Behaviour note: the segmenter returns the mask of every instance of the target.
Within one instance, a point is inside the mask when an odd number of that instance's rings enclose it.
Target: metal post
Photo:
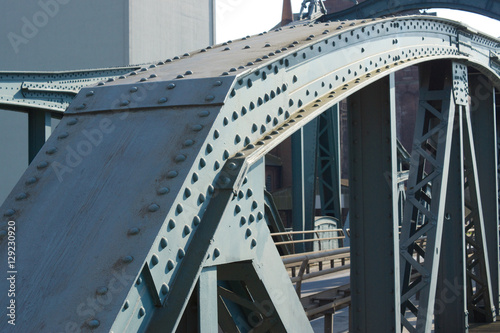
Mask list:
[[[451,152],[445,215],[438,280],[436,290],[435,319],[435,332],[468,332],[468,326],[465,287],[465,258],[464,189],[463,154],[462,107],[457,107]]]
[[[198,299],[198,311],[199,333],[218,333],[218,311],[217,276],[217,269],[215,265],[214,267],[207,267],[202,270],[199,278]]]
[[[293,192],[293,217],[292,219],[294,231],[302,231],[313,230],[314,205],[315,201],[316,157],[316,146],[317,120],[313,120],[292,136],[292,168],[293,182],[292,186]],[[296,252],[302,252],[311,250],[312,243],[304,244],[300,243],[295,246]],[[303,235],[294,235],[294,239],[299,240],[304,238]],[[307,234],[305,238],[310,238],[312,234]]]
[[[421,67],[421,77],[420,104],[415,126],[415,131],[408,183],[407,198],[405,203],[404,216],[400,239],[401,289],[402,287],[401,303],[402,325],[411,332],[430,332],[432,323],[438,273],[443,223],[444,216],[449,164],[455,108],[452,86],[452,67],[450,62],[436,62]],[[407,310],[411,312],[417,319],[416,327],[409,320]],[[422,258],[423,262],[418,262],[414,259],[418,253]],[[422,247],[419,241],[426,238],[426,246]],[[412,280],[413,270],[420,273]],[[413,298],[419,294],[418,300]]]
[[[319,118],[318,131],[318,167],[319,189],[321,204],[321,211],[323,216],[331,216],[336,217],[341,223],[341,185],[340,181],[341,177],[340,160],[340,135],[339,120],[338,105],[336,105],[323,113]],[[342,223],[337,227],[342,228]]]
[[[482,202],[484,224],[489,260],[489,264],[491,277],[492,303],[497,309],[498,315],[499,301],[499,272],[498,268],[499,256],[498,248],[499,240],[498,229],[499,225],[498,204],[497,151],[497,137],[494,88],[485,76],[477,74],[473,75],[471,74],[469,79],[470,83],[472,129],[474,136],[477,166]]]
[[[400,287],[398,274],[399,270],[398,251],[398,213],[395,99],[394,76],[391,74],[350,97],[348,101],[349,114],[350,172],[351,257],[352,317],[353,332],[400,332],[399,299]]]
[[[28,115],[29,131],[29,152],[28,150],[29,158],[29,164],[33,160],[36,155],[50,135],[51,133],[51,120],[50,113],[42,111],[36,110],[34,111],[30,111]]]

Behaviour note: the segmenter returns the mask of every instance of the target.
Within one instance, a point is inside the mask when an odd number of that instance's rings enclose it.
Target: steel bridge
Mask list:
[[[400,16],[332,22],[300,22],[272,31],[197,50],[148,67],[75,73],[1,73],[0,81],[10,88],[0,101],[3,107],[15,108],[27,105],[42,112],[65,111],[61,123],[43,146],[1,208],[0,253],[3,259],[16,252],[15,274],[17,332],[220,332],[313,332],[272,239],[267,223],[276,217],[265,191],[265,154],[291,136],[294,152],[294,214],[305,229],[312,223],[314,187],[314,160],[319,159],[322,206],[330,215],[340,217],[340,197],[338,103],[347,98],[349,118],[350,214],[351,238],[351,313],[354,332],[431,332],[466,332],[469,322],[494,322],[499,311],[497,142],[495,93],[500,86],[500,41],[454,21],[427,16]],[[420,97],[403,210],[401,215],[398,189],[402,181],[398,167],[394,73],[414,64],[420,66]],[[496,1],[455,2],[399,1],[412,7],[441,6],[468,9],[499,19],[500,11]],[[1,279],[0,290],[10,290],[12,280]],[[0,330],[7,333],[12,327],[3,319]],[[85,88],[91,81],[105,76],[106,80]]]

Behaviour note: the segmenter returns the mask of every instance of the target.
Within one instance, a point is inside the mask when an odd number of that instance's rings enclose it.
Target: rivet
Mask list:
[[[143,317],[145,315],[145,311],[144,307],[141,307],[139,310],[138,315],[139,313],[139,317]]]
[[[175,157],[175,162],[179,163],[185,161],[186,159],[186,155],[180,154]]]
[[[183,211],[183,206],[180,204],[178,204],[176,208],[176,210],[177,214],[181,214]]]
[[[233,67],[228,71],[231,72],[235,72],[238,70],[234,67]]]
[[[183,146],[188,147],[193,145],[194,143],[194,141],[189,139],[187,140],[183,143]]]
[[[189,70],[185,72],[185,75],[192,75],[193,73],[193,71]]]
[[[96,290],[97,295],[98,294],[99,295],[104,295],[108,292],[108,288],[104,286],[100,287]]]
[[[247,197],[251,197],[253,194],[253,193],[252,189],[248,189],[247,192]]]
[[[144,67],[140,69],[141,72],[148,71],[148,70],[149,69]]]
[[[175,78],[179,79],[184,78],[184,75],[180,74]]]
[[[16,212],[14,209],[8,209],[4,214],[4,216],[9,217],[13,216]]]
[[[223,82],[219,80],[215,82],[214,85],[215,86],[220,86],[224,83]]]
[[[206,117],[210,115],[210,112],[205,110],[206,111],[203,111],[199,112],[198,116],[201,117]]]
[[[127,310],[129,307],[129,301],[128,300],[126,301],[125,302],[123,306],[123,310]]]
[[[230,183],[231,179],[229,177],[225,176],[221,176],[219,179],[222,183],[226,185]]]
[[[255,64],[253,62],[249,62],[245,65],[247,66],[251,66]]]
[[[184,258],[185,254],[185,251],[181,248],[179,248],[178,253],[177,255],[179,259],[180,259]]]
[[[130,104],[130,101],[126,100],[123,101],[119,104],[122,106],[126,106]]]
[[[251,241],[251,247],[253,248],[257,245],[257,241],[253,238]]]
[[[246,231],[246,236],[249,237],[252,235],[252,232],[250,228],[249,227]]]
[[[176,84],[174,83],[170,83],[169,85],[168,83],[167,89],[169,89],[170,90],[175,88],[176,86]]]
[[[184,57],[188,57],[191,55],[188,53],[183,54]]]
[[[231,50],[230,49],[230,47],[226,47],[222,50],[225,51]]]
[[[139,277],[136,281],[136,285],[140,285],[142,282],[142,277]]]
[[[257,215],[257,217],[258,221],[259,221],[263,219],[263,215],[262,212],[259,212]]]
[[[199,168],[201,169],[205,167],[206,165],[206,161],[202,158],[200,158],[199,164]]]
[[[48,162],[44,161],[42,162],[37,165],[37,169],[43,169],[47,167],[48,166]]]
[[[70,119],[67,123],[67,125],[71,126],[75,125],[78,121],[78,119],[74,118]]]
[[[175,266],[174,262],[171,259],[170,258],[167,262],[167,268],[170,272]]]
[[[169,286],[167,284],[163,284],[160,291],[163,296],[167,295],[169,291]]]
[[[192,178],[192,182],[193,184],[197,182],[199,178],[198,174],[197,173],[193,173]]]
[[[233,162],[230,162],[228,165],[228,169],[233,170],[237,169],[237,164]]]
[[[160,104],[166,103],[168,100],[169,99],[165,97],[158,100],[159,105]]]
[[[168,58],[170,59],[166,59],[165,63],[166,62],[169,63],[167,62],[172,62],[172,59]]]
[[[211,194],[213,194],[215,191],[214,187],[212,186],[214,185],[209,185],[207,191],[208,189],[208,193]]]
[[[199,216],[195,216],[193,219],[193,223],[196,227],[197,226],[201,223],[201,220]]]
[[[191,228],[187,225],[185,225],[183,232],[184,236],[189,235],[191,232]]]
[[[132,227],[134,228],[130,228],[128,231],[128,235],[137,235],[140,231],[140,229],[136,227]]]
[[[174,229],[176,225],[175,221],[172,219],[170,219],[168,224],[168,228],[170,229]]]
[[[140,82],[144,82],[147,81],[147,78],[142,78],[141,77]]]
[[[170,178],[174,178],[178,176],[178,172],[176,171],[170,171],[167,173],[167,177]]]
[[[236,205],[235,208],[235,214],[237,214],[241,212],[241,207],[238,205]]]
[[[157,194],[159,195],[163,195],[166,194],[170,192],[169,188],[165,187],[161,187],[163,188],[159,188],[157,191]]]
[[[31,185],[37,182],[39,180],[35,177],[31,177],[27,179],[25,183],[27,185]]]
[[[255,220],[255,216],[252,214],[250,214],[249,219],[249,223],[253,223]]]
[[[198,132],[202,130],[203,128],[203,126],[199,124],[192,126],[192,130],[196,132]]]
[[[86,108],[86,104],[82,104],[78,106],[77,105],[76,110],[82,110]]]
[[[200,194],[198,198],[198,202],[201,203],[203,203],[206,199],[204,195],[202,194]]]
[[[264,47],[271,47],[271,44],[267,43],[266,43]]]
[[[158,205],[153,203],[154,204],[151,204],[148,208],[149,212],[155,212],[159,210],[161,208]]]
[[[217,248],[215,248],[213,253],[213,257],[216,258],[220,256],[220,250]]]
[[[253,201],[252,204],[252,210],[256,209],[258,207],[258,203],[255,201]]]
[[[69,133],[68,132],[65,132],[61,133],[58,137],[58,139],[64,139],[68,137],[69,135]]]
[[[229,72],[223,72],[222,75],[225,76],[229,75]]]
[[[159,259],[157,255],[155,254],[154,253],[151,259],[151,264],[152,266],[156,266],[159,262]]]
[[[159,247],[160,245],[160,250],[161,250],[167,247],[168,243],[167,239],[166,238],[162,238],[160,241]]]
[[[91,319],[88,323],[89,328],[93,329],[99,327],[100,323],[98,320],[94,319],[92,321]]]
[[[106,83],[103,82],[100,82],[99,81],[98,86],[102,86]],[[131,75],[132,75],[132,74],[131,73]]]
[[[122,262],[125,263],[131,263],[133,261],[133,257],[131,256],[125,256],[122,258]]]
[[[213,148],[211,144],[207,144],[206,150],[207,154],[210,154],[213,150]]]
[[[134,93],[138,91],[138,87],[133,87],[130,89],[130,93]]]
[[[212,101],[216,98],[215,97],[214,95],[210,95],[206,96],[205,100],[208,101]]]
[[[20,193],[15,197],[15,201],[16,199],[18,201],[23,200],[27,198],[27,194],[23,192]]]

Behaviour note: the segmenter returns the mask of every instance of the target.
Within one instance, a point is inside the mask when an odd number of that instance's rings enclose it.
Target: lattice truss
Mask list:
[[[417,117],[407,194],[400,243],[401,255],[402,325],[411,332],[429,332],[432,326],[443,236],[443,225],[450,219],[445,202],[447,192],[452,140],[463,140],[459,153],[463,158],[463,165],[465,172],[462,176],[462,202],[453,203],[458,206],[465,204],[466,216],[461,225],[465,232],[466,248],[466,263],[468,312],[477,320],[495,321],[495,306],[492,302],[490,277],[479,186],[470,113],[467,66],[454,62],[452,72],[437,68],[423,74],[419,111]],[[416,322],[409,322],[412,315],[417,318]]]

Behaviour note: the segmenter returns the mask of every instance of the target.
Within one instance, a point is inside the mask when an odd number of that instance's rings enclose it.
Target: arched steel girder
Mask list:
[[[388,1],[380,0],[367,0],[345,10],[325,15],[320,20],[347,20],[378,17],[393,15],[406,11],[411,10],[434,8],[444,8],[460,10],[480,14],[500,21],[500,3],[495,0],[480,0],[474,1],[462,0],[450,1],[428,0],[421,0],[417,1],[411,0],[392,0]]]
[[[315,24],[279,30],[219,45],[174,58],[157,67],[133,73],[125,78],[82,90],[66,112],[64,119],[30,166],[2,207],[1,231],[5,234],[10,219],[30,233],[18,232],[18,243],[33,244],[19,249],[23,259],[22,286],[36,286],[27,293],[20,293],[16,299],[22,322],[16,323],[22,331],[65,331],[69,326],[120,332],[154,330],[157,324],[166,331],[174,331],[198,280],[203,285],[214,278],[212,268],[246,260],[262,282],[262,287],[246,281],[253,299],[272,303],[274,311],[263,318],[278,331],[307,331],[308,324],[282,266],[266,227],[260,221],[264,220],[263,173],[262,163],[265,153],[338,101],[406,66],[439,59],[453,59],[470,63],[488,73],[499,83],[498,40],[472,33],[456,22],[428,17],[404,17],[339,23]],[[6,237],[1,240],[0,254],[7,255]],[[53,311],[61,304],[72,304],[63,311]],[[0,281],[0,288],[8,289],[7,281]],[[390,271],[390,263],[380,269]]]

